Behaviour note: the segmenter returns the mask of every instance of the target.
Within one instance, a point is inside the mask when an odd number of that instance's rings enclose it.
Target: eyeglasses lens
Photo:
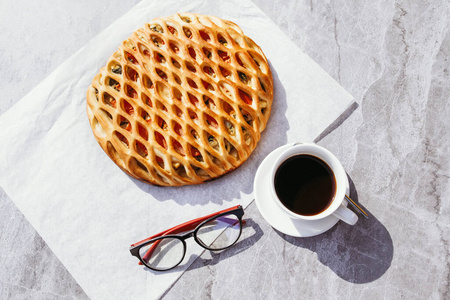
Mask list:
[[[183,243],[180,239],[168,237],[154,241],[153,243],[147,245],[140,248],[139,253],[140,256],[147,266],[154,269],[161,270],[166,270],[171,268],[177,265],[183,259],[184,255],[185,247]]]
[[[239,237],[241,232],[241,227],[240,222],[237,216],[231,214],[229,215],[225,215],[214,219],[208,222],[201,226],[197,232],[196,236],[208,249],[215,250],[220,250],[228,247],[235,243]]]

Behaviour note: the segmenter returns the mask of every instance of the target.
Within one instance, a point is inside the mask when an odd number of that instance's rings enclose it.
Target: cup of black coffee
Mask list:
[[[357,215],[343,205],[347,190],[348,180],[345,170],[337,158],[331,152],[324,148],[312,143],[297,143],[285,150],[277,159],[272,169],[272,195],[280,207],[289,215],[294,218],[308,220],[318,220],[333,215],[337,217],[350,225],[354,225],[358,219]]]

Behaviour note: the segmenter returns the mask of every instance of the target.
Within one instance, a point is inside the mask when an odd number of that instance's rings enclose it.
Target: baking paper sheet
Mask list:
[[[168,289],[202,250],[191,242],[184,264],[171,272],[155,273],[137,265],[138,260],[129,254],[129,245],[153,234],[188,220],[239,204],[245,207],[252,201],[252,184],[258,165],[270,151],[285,143],[297,141],[312,141],[345,110],[352,104],[352,97],[315,63],[292,43],[263,12],[249,0],[217,1],[143,1],[105,30],[61,65],[46,79],[0,118],[0,184],[14,202],[89,296],[94,299],[154,299]],[[98,145],[92,134],[86,114],[85,95],[91,80],[122,41],[135,30],[154,18],[184,11],[214,15],[237,23],[263,50],[269,60],[274,76],[275,92],[272,113],[268,124],[254,153],[240,168],[225,177],[202,185],[172,188],[155,187],[140,182],[123,173],[109,158]]]

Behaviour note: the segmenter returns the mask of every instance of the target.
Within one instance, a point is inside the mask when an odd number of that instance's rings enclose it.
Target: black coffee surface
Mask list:
[[[297,155],[287,159],[278,169],[275,176],[275,189],[279,199],[288,209],[298,214],[309,216],[318,214],[324,211],[332,203],[336,189],[336,183],[333,172],[327,164],[318,158],[310,155]]]

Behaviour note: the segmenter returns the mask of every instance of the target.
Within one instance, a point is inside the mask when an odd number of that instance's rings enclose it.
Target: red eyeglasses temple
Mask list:
[[[136,243],[132,244],[131,247],[133,247],[137,246],[154,238],[171,234],[175,234],[187,231],[194,229],[201,223],[206,220],[210,218],[218,215],[224,213],[235,210],[241,207],[241,205],[236,205],[238,206],[233,207],[202,217],[183,223],[172,228],[166,230]],[[146,256],[150,256],[151,254],[151,247],[146,254]],[[242,223],[245,224],[245,220],[242,220]],[[140,265],[142,265],[142,262],[139,262]]]

